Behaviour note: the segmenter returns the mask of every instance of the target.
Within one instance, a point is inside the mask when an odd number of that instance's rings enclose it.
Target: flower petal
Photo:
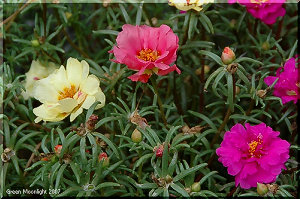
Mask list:
[[[100,85],[100,82],[98,78],[94,75],[89,75],[85,81],[81,84],[81,89],[83,92],[88,94],[89,95],[93,95],[97,92]]]
[[[68,79],[71,84],[73,84],[78,88],[80,81],[81,83],[82,73],[82,66],[80,62],[76,59],[72,58],[70,58],[67,60],[67,64],[66,69]]]

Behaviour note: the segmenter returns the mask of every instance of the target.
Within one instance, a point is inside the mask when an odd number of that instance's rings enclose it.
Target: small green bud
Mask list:
[[[195,182],[192,186],[192,191],[195,192],[199,192],[201,189],[200,182]]]
[[[31,40],[31,43],[33,47],[38,47],[40,44],[38,40]]]
[[[167,183],[171,183],[173,179],[172,178],[170,175],[167,175],[165,178],[165,179]]]
[[[136,143],[137,143],[141,142],[142,138],[142,136],[141,132],[137,129],[135,129],[132,134],[131,137],[132,141]]]
[[[239,86],[237,86],[235,87],[236,95],[240,93],[240,89],[241,90]]]
[[[262,49],[266,51],[270,49],[270,45],[266,40],[262,45]]]
[[[263,196],[269,191],[268,188],[265,184],[257,183],[257,193],[261,196]]]

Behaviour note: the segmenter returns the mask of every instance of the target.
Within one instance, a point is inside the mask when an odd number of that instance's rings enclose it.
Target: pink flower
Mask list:
[[[300,83],[298,78],[300,75],[300,70],[296,67],[295,58],[290,58],[290,59],[286,61],[284,67],[279,68],[276,73],[276,76],[269,76],[264,79],[264,81],[268,86],[272,85],[274,81],[278,78],[278,80],[275,85],[274,88],[273,95],[281,98],[283,104],[288,103],[286,102],[293,101],[295,105],[296,104],[298,99],[300,99],[300,93],[299,91],[300,87]],[[283,72],[279,73],[282,68],[284,69]]]
[[[238,2],[242,5],[245,5],[248,12],[254,17],[259,19],[266,24],[273,24],[275,23],[277,18],[281,16],[284,16],[286,11],[285,10],[282,6],[286,0],[228,0],[228,3],[233,3]]]
[[[177,57],[176,52],[178,48],[178,43],[179,39],[173,32],[170,27],[166,25],[162,25],[158,28],[150,27],[145,25],[139,26],[134,26],[129,24],[125,24],[122,28],[123,29],[118,35],[116,40],[118,44],[108,53],[114,53],[116,60],[111,60],[117,63],[121,63],[127,65],[130,70],[139,71],[133,75],[128,78],[134,81],[140,81],[146,83],[152,74],[155,73],[158,75],[165,75],[175,70],[180,74],[180,70],[174,65],[170,66],[170,64],[174,63]]]
[[[272,128],[263,123],[253,126],[246,123],[244,128],[241,124],[237,124],[232,127],[231,130],[226,132],[223,140],[220,146],[216,151],[219,158],[218,160],[227,168],[229,174],[235,176],[235,184],[237,187],[240,183],[241,188],[248,189],[252,187],[256,187],[258,183],[270,183],[275,181],[277,176],[280,174],[282,169],[286,169],[284,163],[289,159],[289,150],[290,144],[286,141],[279,138],[278,136],[280,132],[271,130]]]

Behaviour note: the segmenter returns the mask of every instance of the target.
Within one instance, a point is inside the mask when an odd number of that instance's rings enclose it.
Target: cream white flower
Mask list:
[[[193,9],[197,11],[201,11],[203,9],[203,5],[205,4],[212,3],[215,1],[213,0],[169,0],[169,5],[174,6],[178,9],[183,11],[187,11],[188,10]]]
[[[31,64],[30,70],[26,73],[25,72],[26,78],[24,84],[25,89],[26,90],[21,93],[25,100],[26,100],[30,97],[33,97],[33,89],[36,82],[38,80],[45,78],[56,69],[59,67],[52,62],[47,63],[47,67],[39,61],[37,60],[38,61],[33,60]]]
[[[98,109],[104,106],[105,102],[105,96],[100,87],[100,80],[94,75],[89,75],[89,64],[84,60],[80,62],[76,59],[70,57],[67,61],[66,69],[62,66],[51,74],[46,78],[37,81],[34,91],[34,97],[43,104],[38,107],[33,109],[33,112],[37,117],[34,122],[38,122],[42,120],[47,121],[61,121],[69,115],[71,123],[78,115],[82,113],[83,109],[89,109],[92,104],[97,101],[101,103],[94,108]]]

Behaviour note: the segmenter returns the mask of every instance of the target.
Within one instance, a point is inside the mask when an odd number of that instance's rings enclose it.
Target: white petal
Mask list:
[[[63,89],[67,87],[68,89],[70,86],[70,84],[67,78],[67,74],[65,69],[64,66],[61,66],[58,70],[54,71],[54,73],[50,75],[49,76],[48,78],[50,79],[51,85],[48,86],[53,86],[58,92],[63,90]]]
[[[94,96],[88,95],[85,100],[83,104],[82,103],[82,108],[87,109],[91,108],[90,107],[96,100]]]
[[[57,100],[58,94],[58,93],[51,84],[49,80],[49,78],[46,78],[36,81],[35,86],[33,93],[34,97],[38,100],[43,103],[56,103],[58,99]]]
[[[82,60],[81,63],[83,68],[82,69],[82,80],[85,80],[87,77],[89,73],[89,67],[88,63],[84,60]]]
[[[77,116],[83,112],[83,110],[81,107],[73,113],[71,113],[70,118],[70,122],[72,122]]]
[[[72,111],[78,104],[77,100],[76,100],[72,98],[64,98],[66,99],[59,100],[58,103],[60,104],[59,108],[61,111],[62,112],[68,113]]]
[[[102,108],[105,104],[106,98],[104,94],[100,88],[99,88],[98,92],[94,95],[96,99],[96,101],[100,102],[102,104],[98,104],[95,108],[96,109]]]
[[[59,121],[63,119],[64,118],[59,117],[60,113],[61,113],[57,107],[57,105],[49,105],[43,104],[38,107],[33,109],[33,113],[37,116],[39,117],[35,119],[38,123],[40,120],[49,121]]]
[[[67,64],[66,69],[68,79],[71,84],[74,84],[77,89],[81,81],[82,75],[82,66],[80,62],[76,59],[72,58],[70,58],[67,60]]]
[[[98,78],[94,75],[89,75],[86,80],[82,83],[81,88],[81,89],[83,92],[89,94],[87,95],[92,95],[96,94],[100,85],[100,82]]]

